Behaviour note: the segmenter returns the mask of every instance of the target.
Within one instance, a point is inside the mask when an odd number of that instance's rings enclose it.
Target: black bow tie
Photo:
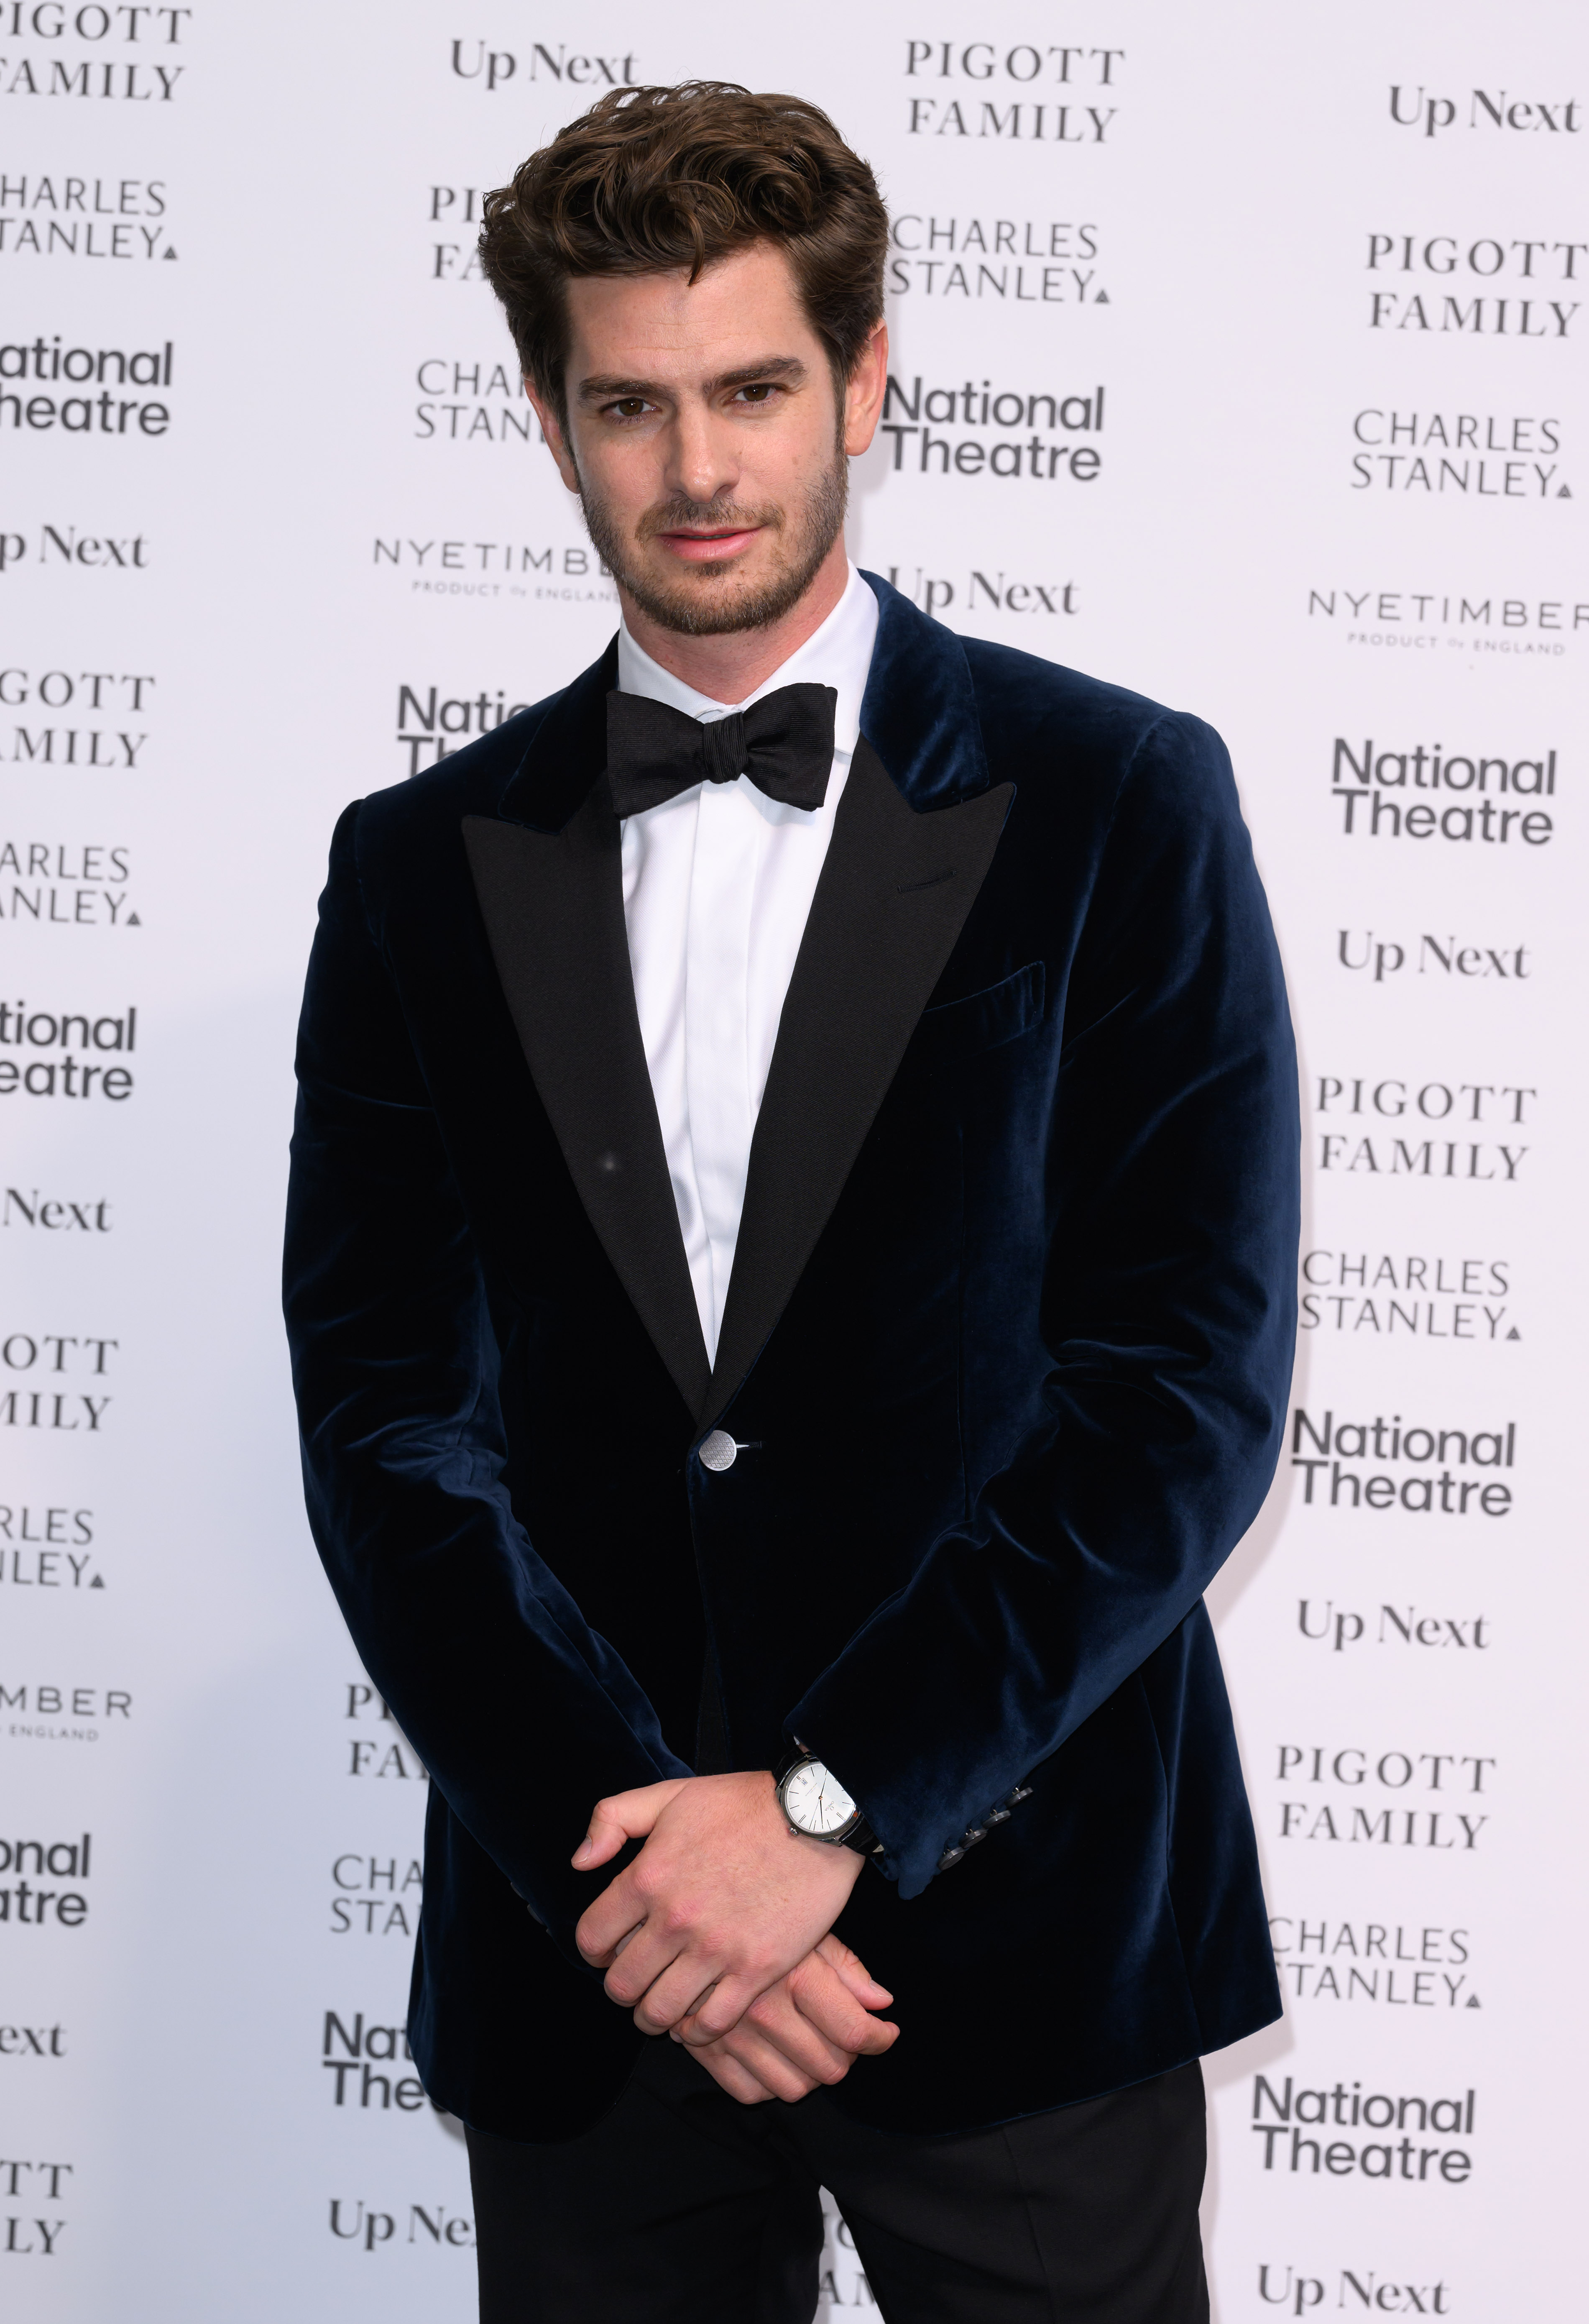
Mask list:
[[[743,774],[768,798],[810,812],[822,806],[833,755],[836,689],[801,682],[776,689],[741,711],[709,723],[648,697],[613,691],[607,696],[607,767],[613,804],[620,819],[660,805],[701,782],[727,783]]]

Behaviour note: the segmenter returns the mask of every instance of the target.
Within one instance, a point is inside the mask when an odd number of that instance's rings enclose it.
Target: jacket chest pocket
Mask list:
[[[1043,963],[1033,962],[984,990],[931,1008],[923,1014],[905,1054],[901,1070],[932,1069],[1015,1041],[1041,1023],[1043,1016],[1045,984]]]

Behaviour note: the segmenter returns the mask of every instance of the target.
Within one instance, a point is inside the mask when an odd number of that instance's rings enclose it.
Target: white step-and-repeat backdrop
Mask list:
[[[426,1778],[348,1646],[304,1529],[275,1285],[297,997],[333,817],[348,798],[409,777],[575,673],[611,632],[615,598],[537,435],[473,249],[482,193],[609,84],[712,75],[814,97],[877,166],[894,214],[889,410],[856,482],[853,549],[941,619],[1196,709],[1228,737],[1281,934],[1300,1028],[1308,1158],[1301,1342],[1285,1456],[1270,1504],[1217,1591],[1288,1999],[1285,2024],[1216,2060],[1208,2225],[1219,2318],[1437,2314],[1479,2324],[1568,2315],[1581,2281],[1583,1559],[1580,1410],[1585,775],[1589,30],[1573,0],[1353,0],[1289,9],[1244,0],[807,5],[754,23],[715,6],[533,8],[491,1],[4,1],[0,7],[0,2303],[21,2324],[466,2319],[474,2273],[464,2146],[417,2083],[402,2037]],[[839,2230],[825,2289],[835,2310],[871,2304]]]

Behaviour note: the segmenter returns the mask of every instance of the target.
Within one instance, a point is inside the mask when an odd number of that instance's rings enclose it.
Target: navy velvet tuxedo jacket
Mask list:
[[[837,1926],[897,1998],[896,2048],[854,2067],[836,2103],[877,2126],[947,2132],[1080,2099],[1177,2066],[1279,2015],[1254,1835],[1203,1589],[1258,1510],[1277,1459],[1291,1366],[1299,1192],[1297,1078],[1281,969],[1225,750],[1207,725],[1037,659],[948,632],[874,578],[883,612],[854,761],[787,997],[759,1119],[719,1352],[707,1365],[637,1022],[603,742],[616,654],[427,774],[349,807],[337,825],[303,1010],[285,1284],[312,1530],[363,1662],[432,1776],[409,2035],[427,2090],[473,2126],[528,2141],[576,2135],[613,2103],[643,2040],[574,1949],[576,1917],[610,1877],[569,1867],[597,1796],[692,1770],[704,1685],[727,1766],[768,1768],[794,1733],[836,1768],[886,1846]],[[939,1859],[1019,1784],[1031,1794],[947,1870]],[[744,1448],[716,1474],[696,1451],[715,1426]]]

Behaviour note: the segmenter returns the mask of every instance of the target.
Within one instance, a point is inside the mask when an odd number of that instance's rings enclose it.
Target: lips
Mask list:
[[[664,531],[657,537],[675,554],[688,562],[704,562],[717,560],[737,552],[755,539],[758,528],[739,527],[705,532],[677,530]]]

